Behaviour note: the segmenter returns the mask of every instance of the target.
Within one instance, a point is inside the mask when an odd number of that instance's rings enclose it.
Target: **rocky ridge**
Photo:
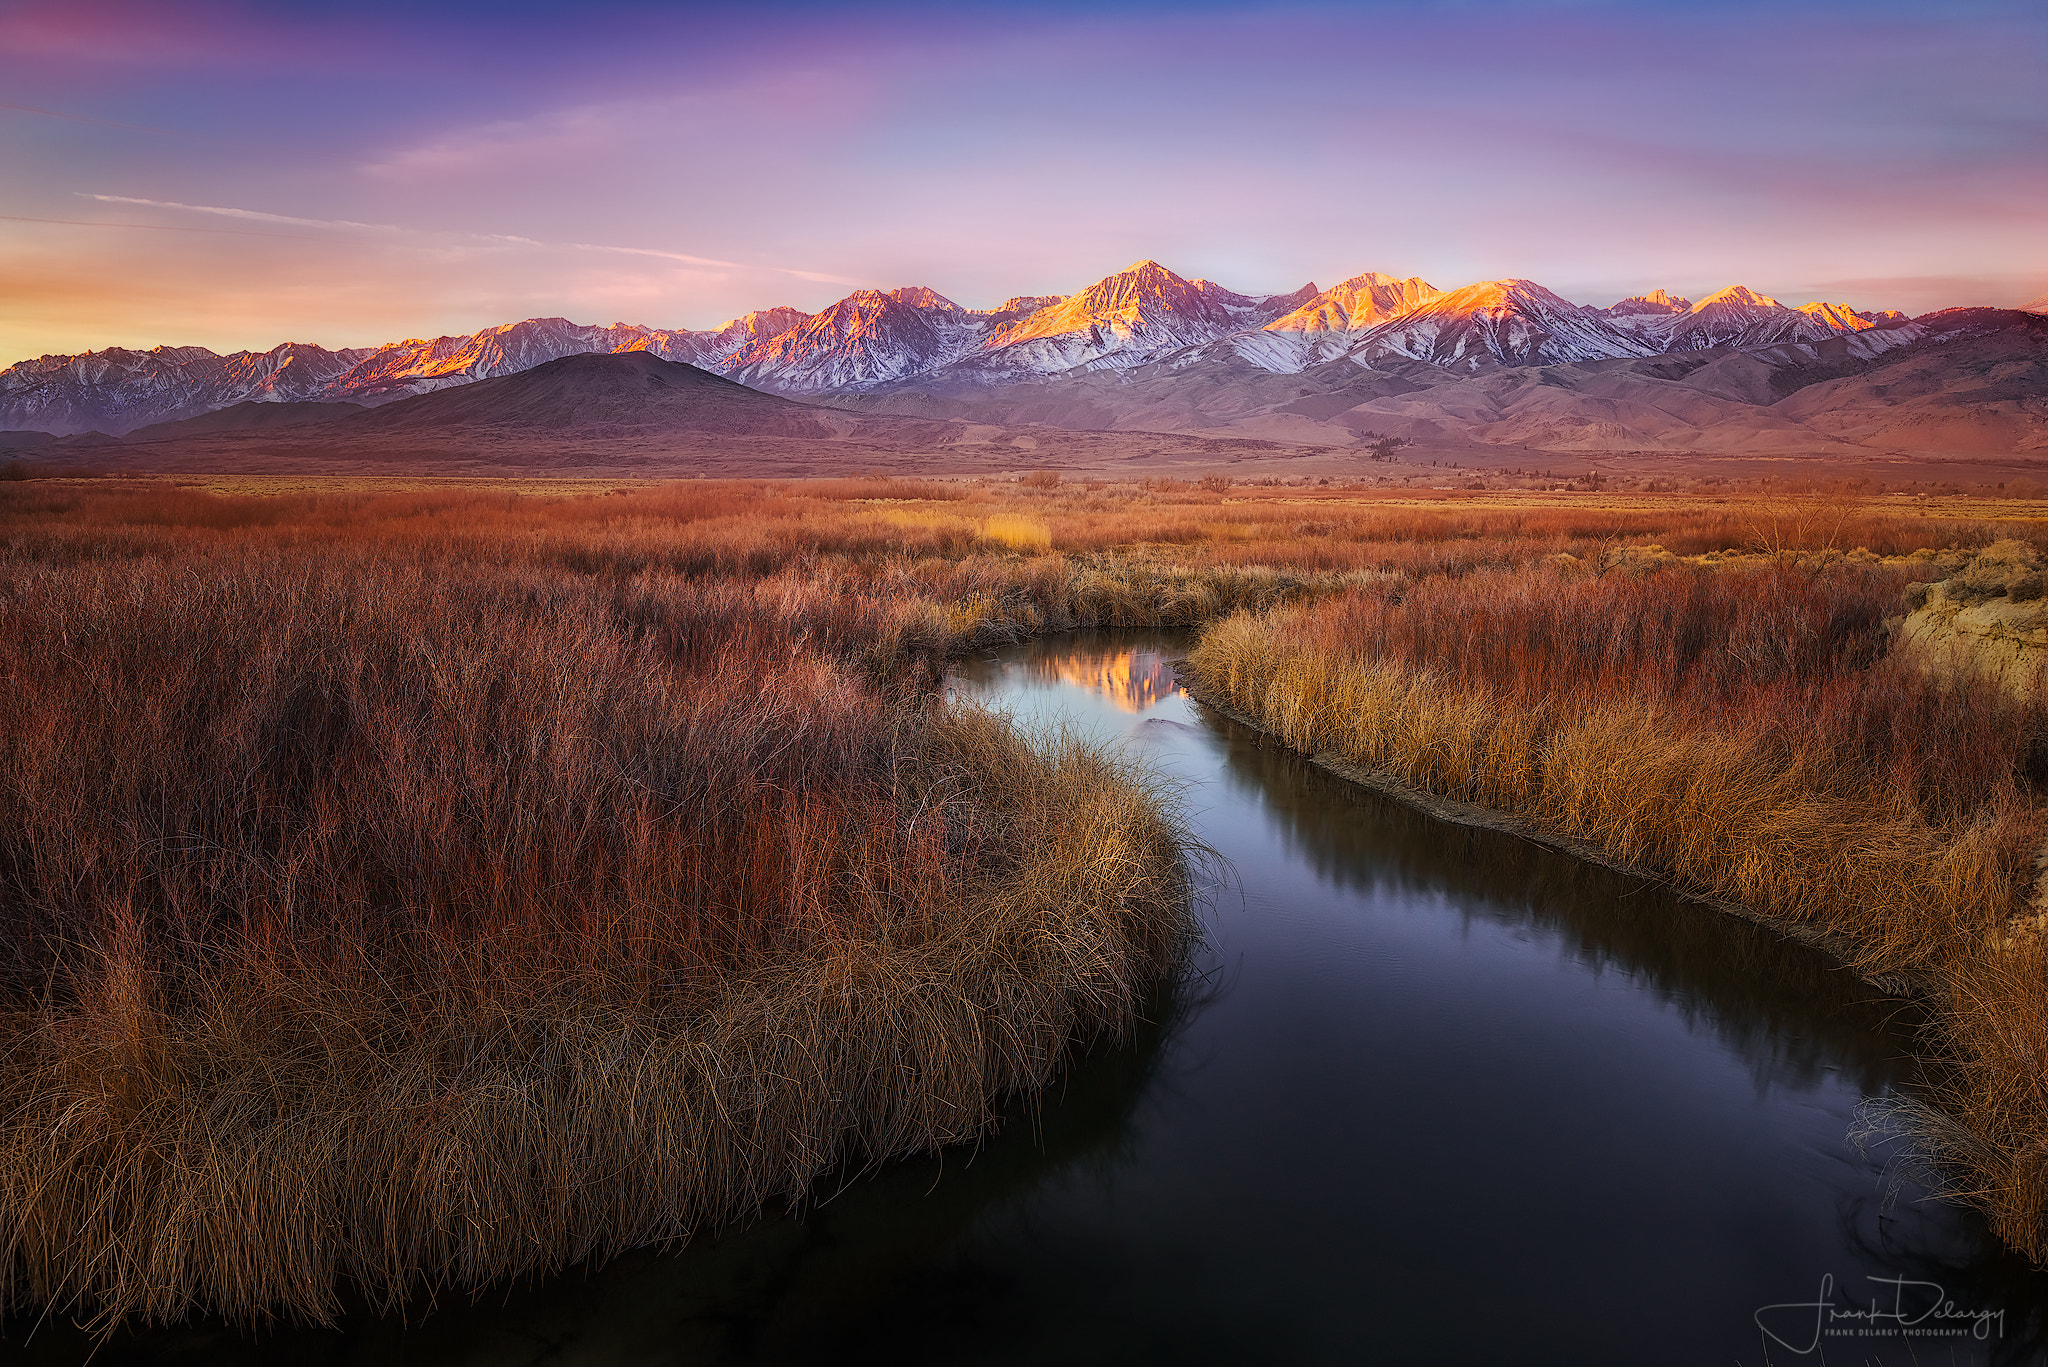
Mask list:
[[[302,343],[223,356],[195,346],[37,357],[0,371],[0,428],[67,434],[98,430],[117,434],[246,402],[348,402],[373,405],[517,372],[566,355],[644,351],[790,396],[884,394],[909,386],[958,394],[1100,373],[1129,376],[1157,367],[1193,373],[1219,361],[1284,376],[1342,360],[1355,369],[1397,369],[1416,362],[1450,374],[1477,374],[1493,367],[1616,360],[1705,348],[1774,346],[1900,326],[1905,320],[1821,303],[1793,309],[1737,286],[1694,304],[1660,290],[1602,309],[1577,305],[1528,280],[1490,281],[1446,293],[1425,281],[1366,272],[1324,291],[1311,284],[1279,296],[1244,295],[1146,259],[1070,295],[1017,296],[990,310],[969,310],[923,286],[857,291],[813,315],[789,306],[760,310],[705,330],[669,330],[623,323],[603,327],[541,317],[464,334],[337,351]]]

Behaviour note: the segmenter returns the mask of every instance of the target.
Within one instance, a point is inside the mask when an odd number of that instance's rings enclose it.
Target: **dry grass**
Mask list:
[[[2007,893],[2032,808],[2013,796],[1977,802],[1925,737],[1929,696],[1860,689],[1869,651],[1793,649],[1780,695],[1704,683],[1612,633],[1575,663],[1534,649],[1540,631],[1457,674],[1458,641],[1509,642],[1516,610],[1488,605],[1503,583],[1542,588],[1552,625],[1654,617],[1663,591],[1629,599],[1632,572],[1571,580],[1549,566],[1565,552],[1595,569],[1645,538],[1682,553],[1746,548],[1752,568],[1813,546],[1808,526],[1757,536],[1758,505],[1365,498],[1339,489],[874,480],[478,487],[311,482],[266,498],[136,481],[0,484],[0,1250],[7,1304],[164,1319],[201,1304],[238,1317],[332,1315],[343,1286],[388,1305],[420,1285],[477,1283],[691,1232],[801,1194],[824,1168],[974,1136],[1003,1092],[1043,1084],[1073,1039],[1128,1027],[1142,985],[1170,967],[1187,933],[1185,855],[1171,812],[1137,776],[1073,747],[1035,751],[995,722],[939,703],[943,660],[961,648],[1078,626],[1196,625],[1251,611],[1210,633],[1203,658],[1244,699],[1293,698],[1299,744],[1370,750],[1395,735],[1415,780],[1525,809],[1548,802],[1560,822],[1792,915],[1837,916],[1843,878],[1893,879],[1851,922],[1889,927],[1886,954],[1945,963],[1934,925],[1972,934]],[[1944,562],[1926,557],[1822,584],[1742,639],[1745,660],[1785,631],[1868,632],[1874,598]],[[2044,532],[2043,524],[1864,505],[1826,530],[1886,554]],[[1299,651],[1275,626],[1366,621],[1382,632],[1349,655]],[[1783,717],[1830,716],[1807,751],[1734,724],[1764,699]],[[1461,629],[1389,647],[1397,593]],[[1970,1058],[2037,1056],[2044,1029],[2011,1021]],[[1978,1130],[2048,1135],[2017,1091]],[[1984,740],[1987,714],[1967,698],[1947,736]]]
[[[1716,567],[1647,554],[1612,557],[1613,573],[1550,564],[1368,586],[1303,608],[1231,618],[1206,632],[1190,663],[1203,681],[1301,751],[1334,754],[1419,789],[1508,810],[1706,893],[1822,929],[1864,969],[1943,985],[1944,1051],[1953,1055],[1945,1099],[1954,1190],[1988,1210],[2007,1240],[2048,1259],[2048,991],[2037,933],[2014,938],[2048,820],[2029,768],[2048,726],[2048,702],[2019,702],[1989,684],[1935,680],[1887,654],[1888,617],[1903,611],[1901,590],[1927,558],[1886,566],[1829,555],[1755,557]]]
[[[1052,541],[1051,529],[1045,522],[1023,515],[1007,513],[999,513],[990,516],[983,525],[983,534],[991,540],[1015,550],[1031,552],[1043,552],[1051,549]]]
[[[975,1137],[1004,1094],[1045,1084],[1072,1040],[1128,1029],[1145,987],[1172,968],[1189,932],[1185,851],[1169,805],[1140,776],[1070,744],[1034,749],[995,719],[938,702],[947,609],[901,584],[621,566],[658,538],[512,534],[518,504],[407,497],[328,506],[171,499],[20,519],[0,555],[0,945],[0,1253],[7,1304],[163,1320],[202,1305],[237,1318],[331,1316],[346,1286],[385,1306],[423,1285],[472,1285],[691,1232],[801,1195],[825,1169]],[[701,516],[718,496],[658,506]],[[716,562],[731,546],[671,548]]]

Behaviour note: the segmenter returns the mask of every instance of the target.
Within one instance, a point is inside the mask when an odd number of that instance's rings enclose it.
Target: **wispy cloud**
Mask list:
[[[135,131],[174,137],[188,137],[192,135],[173,130],[103,119],[10,102],[0,101],[0,110],[29,114],[100,127],[129,131]]]
[[[350,220],[314,219],[233,207],[201,205],[128,196],[78,192],[81,197],[105,203],[134,205],[215,215],[255,221],[334,230],[356,230],[425,238],[456,239],[527,247],[544,250],[590,251],[658,258],[717,269],[770,271],[816,282],[857,286],[858,282],[833,275],[796,268],[734,261],[654,249],[576,242],[549,242],[519,235],[418,229]]]
[[[147,224],[101,221],[83,221],[13,215],[0,215],[0,221],[40,223],[68,226],[74,226],[250,236],[289,240],[319,240],[300,234],[267,233],[248,230],[205,228],[182,225]]]
[[[79,192],[81,197],[105,203],[126,204],[209,214],[241,219],[317,228],[366,230],[395,233],[412,231],[393,225],[377,224],[347,220],[331,220],[297,217],[231,207],[199,205],[126,196]]]
[[[534,245],[662,258],[694,264],[742,270],[764,269],[810,281],[858,287],[860,282],[846,277],[788,267],[774,266],[756,266],[745,263],[706,258],[658,250],[584,243],[565,243],[557,244],[538,243]]]

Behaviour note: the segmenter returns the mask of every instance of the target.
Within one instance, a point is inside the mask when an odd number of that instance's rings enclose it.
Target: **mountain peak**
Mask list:
[[[813,392],[837,388],[869,388],[908,378],[951,360],[978,334],[980,319],[927,287],[915,286],[884,292],[862,288],[772,336],[759,336],[724,357],[717,368],[743,382],[793,392]]]
[[[1208,283],[1190,281],[1148,258],[1091,284],[1077,294],[1046,305],[991,332],[982,344],[979,365],[1005,371],[1019,367],[1042,374],[1081,366],[1121,368],[1141,364],[1168,351],[1213,340],[1249,325],[1244,315],[1253,310],[1252,300]]]
[[[1412,359],[1467,370],[1494,364],[1526,365],[1650,355],[1655,349],[1609,321],[1602,312],[1575,304],[1535,282],[1519,277],[1481,282],[1424,299],[1412,309],[1368,331],[1350,353],[1361,364],[1377,357]]]
[[[1385,322],[1442,293],[1427,282],[1415,277],[1402,280],[1376,272],[1363,272],[1320,292],[1309,286],[1294,308],[1268,325],[1267,331],[1303,333],[1350,333]]]
[[[1175,311],[1202,314],[1221,311],[1200,286],[1147,258],[1096,282],[1071,298],[1061,307],[1091,313],[1121,313],[1153,306],[1164,306]]]
[[[1807,316],[1830,332],[1854,332],[1866,330],[1875,325],[1876,320],[1867,317],[1844,304],[1816,301],[1799,307],[1796,311]]]
[[[916,308],[933,308],[948,312],[962,312],[961,307],[946,297],[927,287],[919,286],[906,286],[888,291],[887,296],[899,303]]]
[[[1716,305],[1738,305],[1756,308],[1775,309],[1784,307],[1778,300],[1755,292],[1742,285],[1732,285],[1702,300],[1693,306],[1691,311],[1697,313]]]
[[[775,332],[785,331],[810,316],[802,310],[786,305],[750,312],[722,322],[713,331],[724,334],[737,329],[752,335],[760,334],[764,328],[773,328]]]
[[[1534,281],[1523,278],[1503,278],[1478,282],[1441,296],[1429,305],[1450,312],[1509,309],[1518,306],[1534,306],[1541,309],[1571,312],[1582,311],[1582,306],[1574,304]]]
[[[1650,315],[1679,314],[1690,311],[1693,307],[1692,301],[1671,294],[1662,288],[1621,300],[1604,311],[1611,316],[1626,317]]]

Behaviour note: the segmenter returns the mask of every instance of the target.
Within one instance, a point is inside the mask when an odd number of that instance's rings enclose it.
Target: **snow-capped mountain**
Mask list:
[[[998,380],[1002,377],[1036,378],[1079,368],[1129,370],[1158,360],[1172,352],[1216,341],[1235,332],[1258,329],[1289,308],[1296,295],[1257,297],[1240,295],[1205,281],[1187,280],[1148,258],[1098,281],[1078,293],[1047,304],[1007,324],[992,327],[978,349],[947,368],[946,379]]]
[[[1603,311],[1611,318],[1666,316],[1688,312],[1693,307],[1690,300],[1672,295],[1660,288],[1651,292],[1621,300]]]
[[[1692,308],[1691,300],[1671,295],[1661,288],[1645,294],[1629,297],[1601,311],[1611,324],[1660,346],[1676,320]]]
[[[973,314],[925,287],[911,287],[887,293],[859,290],[774,336],[758,340],[705,365],[750,386],[788,393],[813,393],[842,388],[862,389],[921,374],[954,361],[981,342],[986,328],[986,315]]]
[[[647,350],[665,359],[716,369],[725,358],[745,348],[771,339],[799,325],[811,315],[787,305],[769,309],[751,312],[722,324],[718,328],[701,331],[668,331],[646,330],[644,337],[620,350]]]
[[[617,323],[610,328],[575,324],[560,318],[540,318],[489,328],[471,335],[408,340],[379,347],[346,375],[346,396],[359,401],[408,396],[524,370],[569,354],[619,351],[644,338],[650,330]]]
[[[1654,354],[1661,349],[1611,322],[1602,311],[1577,305],[1528,280],[1509,279],[1484,282],[1423,300],[1416,307],[1366,332],[1345,354],[1360,364],[1391,360],[1418,360],[1458,370],[1471,370],[1494,364],[1520,365],[1608,359]]]
[[[989,310],[967,309],[926,286],[856,291],[815,314],[785,306],[749,313],[707,330],[666,330],[620,323],[605,327],[541,317],[464,334],[338,352],[301,343],[223,356],[198,346],[47,356],[0,371],[0,430],[121,433],[250,401],[383,403],[517,372],[569,355],[641,351],[708,370],[757,388],[795,396],[949,394],[1024,384],[1064,383],[1091,373],[1113,384],[1138,373],[1187,374],[1190,384],[1232,368],[1243,374],[1294,375],[1343,360],[1368,370],[1424,365],[1460,375],[1495,367],[1612,360],[1720,347],[1755,350],[1899,326],[1904,316],[1817,302],[1794,309],[1737,285],[1696,303],[1658,289],[1602,309],[1577,305],[1528,280],[1490,280],[1445,293],[1424,280],[1365,272],[1323,291],[1310,284],[1285,295],[1246,295],[1143,259],[1070,295],[1016,296]]]
[[[1880,318],[1861,315],[1844,305],[1815,302],[1795,309],[1740,285],[1732,286],[1702,300],[1671,322],[1663,337],[1663,349],[1674,352],[1702,350],[1719,346],[1751,348],[1820,340],[1844,333],[1862,331],[1879,324]]]
[[[1365,272],[1322,292],[1311,291],[1309,297],[1259,330],[1232,339],[1235,353],[1267,370],[1290,374],[1344,354],[1370,329],[1409,312],[1444,292],[1418,278],[1397,279],[1375,272]]]
[[[371,353],[366,349],[333,351],[311,344],[285,343],[265,352],[238,352],[223,356],[202,347],[158,347],[145,351],[114,348],[71,356],[45,356],[0,370],[0,428],[68,434],[98,429],[117,432],[156,422],[197,416],[242,401],[298,401],[325,397],[336,381]]]
[[[666,331],[624,324],[607,327],[574,324],[562,318],[530,319],[469,334],[335,351],[300,343],[222,356],[202,347],[160,347],[141,352],[117,348],[74,356],[47,356],[0,370],[0,425],[67,434],[96,430],[115,433],[210,412],[241,402],[345,401],[374,404],[519,371],[571,354],[640,350],[691,363],[720,359],[764,330],[781,331],[807,317],[800,310],[785,308],[748,315],[706,332]]]
[[[1127,370],[1236,333],[1255,331],[1314,295],[1313,286],[1280,296],[1248,296],[1202,279],[1186,279],[1147,259],[1068,296],[1019,296],[989,311],[967,310],[926,287],[856,292],[782,333],[703,364],[750,385],[789,394],[871,390],[913,380],[985,385],[1040,378],[1079,369]]]

